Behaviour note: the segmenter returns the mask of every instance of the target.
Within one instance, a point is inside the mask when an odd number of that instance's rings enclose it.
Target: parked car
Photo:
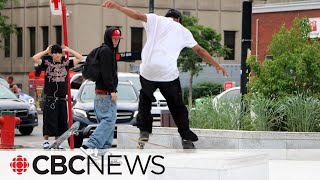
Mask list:
[[[16,97],[16,96],[10,89],[5,86],[1,84],[0,85],[0,112],[5,111],[11,111],[15,112],[16,116],[20,118],[21,119],[21,123],[17,125],[16,126],[16,127],[22,135],[30,135],[33,131],[34,127],[38,126],[38,116],[36,107],[34,105],[24,101]]]
[[[166,100],[162,94],[161,93],[159,89],[157,89],[153,94],[156,100],[156,102],[152,102],[151,114],[152,114],[154,121],[160,121],[160,118],[161,110],[168,110],[168,108]],[[135,87],[140,91],[141,89],[140,79],[139,74],[134,73],[130,73],[118,72],[118,77],[120,81],[128,81],[132,82]],[[160,122],[159,125],[155,125],[158,126],[160,126]]]
[[[25,100],[27,102],[35,106],[36,106],[36,104],[34,98],[22,92],[23,91],[19,88],[18,87],[19,95],[19,99]]]
[[[5,87],[9,88],[9,84],[8,83],[4,78],[0,77],[0,84],[4,85]]]
[[[228,89],[217,95],[212,101],[213,108],[214,107],[216,107],[218,102],[221,101],[227,101],[233,98],[240,98],[241,96],[240,87],[235,87]]]
[[[168,110],[167,102],[159,90],[158,88],[154,93],[154,97],[156,98],[156,102],[153,102],[152,105],[151,113],[154,119],[154,121],[158,121],[158,123],[154,123],[154,126],[160,126],[160,118],[161,110]],[[138,91],[138,93],[141,89],[141,86],[139,76],[139,74],[132,73],[118,72],[118,77],[119,81],[130,81],[135,87]],[[77,73],[70,79],[71,85],[71,94],[73,98],[73,102],[77,94],[80,86],[84,79],[82,76],[82,73]]]
[[[82,145],[83,138],[88,138],[94,131],[98,124],[94,110],[95,87],[95,83],[91,81],[86,80],[81,86],[80,88],[73,107],[73,121],[76,122],[76,121],[80,122],[79,135],[74,137],[74,146],[78,148]],[[136,125],[136,118],[138,111],[138,92],[134,86],[129,82],[122,82],[120,81],[117,88],[118,92],[117,111],[117,115],[116,126],[126,124],[132,125]],[[116,129],[114,137],[116,138]]]

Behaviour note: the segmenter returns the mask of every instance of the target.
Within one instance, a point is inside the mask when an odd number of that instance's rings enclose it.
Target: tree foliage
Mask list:
[[[188,29],[189,29],[195,39],[199,45],[208,51],[212,56],[217,57],[222,57],[226,55],[229,50],[221,45],[221,35],[211,28],[199,24],[199,20],[195,17],[184,16],[182,24]],[[201,72],[202,68],[200,63],[202,62],[202,58],[197,55],[193,50],[189,48],[185,48],[181,53],[178,61],[178,65],[182,72],[190,72],[189,87],[189,105],[193,104],[192,103],[192,81],[194,76],[198,76],[199,72]]]
[[[1,11],[4,10],[8,2],[16,2],[16,0],[0,0],[0,33],[3,37],[5,37],[11,34],[12,33],[16,32],[16,30],[15,26],[9,23],[8,22],[9,17],[5,15],[3,15],[3,13]]]
[[[283,24],[278,33],[273,35],[272,41],[268,47],[269,52],[273,55],[273,60],[266,60],[261,63],[256,61],[256,57],[252,56],[247,60],[248,64],[254,73],[249,80],[249,90],[265,97],[284,97],[296,94],[306,93],[319,94],[320,86],[320,44],[318,39],[310,39],[309,34],[311,30],[308,19],[305,18],[301,19],[295,19],[292,28],[287,30]]]

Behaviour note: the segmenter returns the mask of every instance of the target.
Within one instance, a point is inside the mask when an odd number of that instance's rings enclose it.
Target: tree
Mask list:
[[[310,39],[309,34],[311,30],[308,19],[304,18],[305,19],[295,19],[292,29],[287,30],[285,26],[283,25],[278,33],[274,35],[270,44],[268,47],[269,52],[273,55],[273,60],[266,60],[262,63],[256,62],[256,57],[252,56],[247,61],[250,67],[254,71],[254,75],[249,78],[249,90],[265,97],[272,98],[284,97],[297,94],[298,93],[302,94],[311,93],[314,95],[319,94],[320,90],[320,44],[318,39]]]
[[[212,56],[219,57],[225,56],[230,49],[224,47],[220,44],[221,40],[221,35],[211,28],[209,27],[205,27],[199,24],[198,19],[195,17],[184,16],[182,24],[188,29],[190,30],[198,44],[208,51]],[[193,77],[198,76],[199,72],[201,72],[203,68],[201,66],[202,58],[197,55],[193,50],[189,48],[182,49],[182,51],[178,60],[178,65],[182,72],[190,72],[189,85],[189,98],[188,102],[190,107],[192,106],[192,91]]]
[[[7,19],[8,21],[9,17],[5,15],[4,16],[1,12],[1,10],[5,9],[5,8],[7,4],[7,3],[11,1],[16,2],[16,0],[0,0],[0,34],[4,37],[2,38],[8,37],[11,33],[15,33],[16,31],[16,29],[14,25],[10,24],[8,24]]]

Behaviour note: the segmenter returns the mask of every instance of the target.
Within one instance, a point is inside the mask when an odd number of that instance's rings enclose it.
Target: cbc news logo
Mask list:
[[[13,172],[18,173],[16,174],[20,175],[25,172],[26,172],[29,166],[29,164],[26,158],[25,158],[20,155],[16,156],[18,157],[13,158],[12,162],[10,164],[11,169],[12,167]]]

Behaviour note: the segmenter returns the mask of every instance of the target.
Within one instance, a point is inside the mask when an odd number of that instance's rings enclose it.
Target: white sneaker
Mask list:
[[[85,154],[89,156],[93,159],[95,160],[99,159],[97,152],[98,152],[97,149],[91,149],[88,147],[84,145],[83,144],[80,148],[81,151],[85,153]]]
[[[49,149],[50,145],[48,141],[45,141],[43,144],[43,149]]]

